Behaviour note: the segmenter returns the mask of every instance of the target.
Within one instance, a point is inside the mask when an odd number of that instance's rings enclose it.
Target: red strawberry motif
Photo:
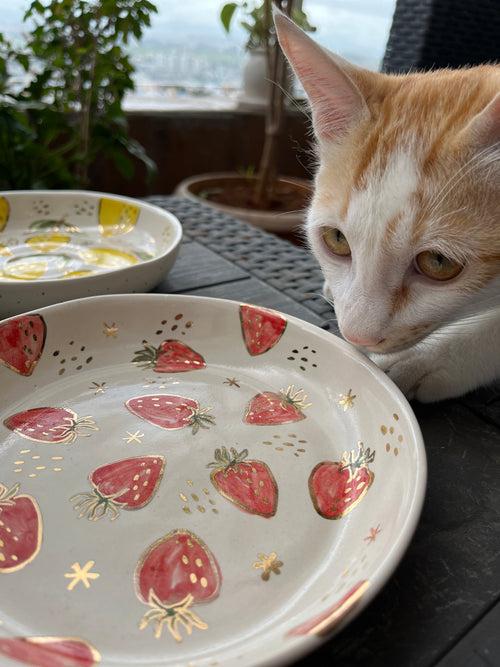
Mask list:
[[[104,516],[109,512],[112,520],[116,519],[119,515],[119,509],[134,510],[142,508],[151,501],[158,487],[163,475],[165,463],[164,457],[157,455],[151,455],[142,457],[134,457],[113,462],[100,467],[89,474],[89,480],[94,489],[92,493],[86,493],[78,494],[70,498],[79,514],[79,518],[86,517],[90,520],[96,521]]]
[[[12,638],[0,638],[0,654],[12,659],[33,667],[93,667],[99,663],[101,659],[99,652],[88,643],[80,639],[71,637],[16,637]]]
[[[344,452],[340,461],[327,461],[319,463],[312,471],[309,478],[309,489],[312,501],[317,512],[326,519],[340,519],[352,510],[363,498],[374,480],[374,473],[367,467],[375,459],[375,452],[371,452],[369,448],[365,449],[360,441],[357,452],[353,450],[349,453]]]
[[[255,425],[279,425],[303,420],[305,416],[302,411],[312,404],[304,403],[307,397],[301,388],[296,392],[293,385],[284,390],[282,390],[278,393],[266,391],[258,394],[252,398],[246,410],[243,420],[245,423]]]
[[[0,574],[14,572],[22,568],[33,560],[39,552],[42,540],[42,519],[38,505],[35,499],[29,495],[18,495],[19,483],[9,489],[0,483]]]
[[[206,429],[215,423],[215,418],[208,413],[212,408],[201,408],[196,400],[176,395],[144,395],[129,399],[124,403],[128,410],[138,417],[163,429],[174,430],[192,426],[192,433],[196,434],[200,428]]]
[[[247,349],[250,355],[255,356],[262,354],[268,351],[276,345],[285,331],[287,324],[287,320],[279,314],[273,311],[248,305],[241,305],[239,311],[243,337]]]
[[[69,408],[51,407],[39,407],[17,413],[6,418],[3,423],[8,428],[24,438],[40,443],[71,444],[79,435],[87,437],[92,434],[84,431],[97,431],[98,427],[90,416],[79,418],[75,412]]]
[[[288,632],[288,636],[317,635],[321,636],[327,634],[344,619],[347,614],[359,601],[369,586],[369,581],[363,579],[354,586],[339,600],[323,612],[294,628]]]
[[[33,371],[43,352],[46,336],[46,325],[42,316],[34,314],[32,315],[25,315],[7,320],[4,324],[0,325],[0,363],[23,376],[30,376]]]
[[[178,641],[182,641],[180,630],[183,626],[189,636],[192,632],[193,626],[204,631],[208,626],[190,609],[192,605],[211,601],[219,595],[222,578],[221,572],[215,557],[204,542],[188,530],[179,529],[172,531],[152,544],[140,558],[134,576],[136,593],[139,599],[151,607],[142,619],[139,628],[143,629],[151,622],[155,623],[155,637],[159,639],[165,622],[172,636]]]
[[[164,340],[157,349],[146,341],[143,341],[143,349],[136,351],[132,362],[137,364],[142,368],[152,368],[155,372],[162,373],[173,373],[200,370],[207,366],[202,356],[184,343],[178,340]]]
[[[276,514],[278,499],[278,488],[274,477],[270,469],[263,461],[250,459],[246,460],[248,453],[246,449],[239,453],[232,447],[229,452],[225,447],[215,450],[215,461],[206,466],[213,469],[210,476],[213,485],[220,494],[245,512],[269,518]]]

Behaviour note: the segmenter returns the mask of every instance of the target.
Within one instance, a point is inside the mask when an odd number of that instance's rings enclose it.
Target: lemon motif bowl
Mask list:
[[[13,191],[0,193],[0,316],[4,317],[19,312],[79,297],[108,293],[144,292],[153,288],[170,269],[175,261],[182,235],[180,223],[171,213],[141,201],[110,194],[82,191]]]

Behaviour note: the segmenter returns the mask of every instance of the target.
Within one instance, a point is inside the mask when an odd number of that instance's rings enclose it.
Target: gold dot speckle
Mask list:
[[[201,505],[198,505],[197,508],[200,513],[205,513],[205,507]]]
[[[203,577],[200,579],[200,583],[203,588],[206,588],[208,584],[207,578]]]
[[[189,564],[189,558],[184,554],[181,559],[184,565],[185,563],[185,565]]]
[[[202,560],[200,558],[196,558],[195,563],[197,567],[202,567]]]
[[[396,448],[398,447],[394,448],[394,455],[397,456],[398,456],[399,452],[398,448]]]
[[[403,441],[403,436],[401,435],[398,436],[398,440],[401,444]]]
[[[380,429],[382,434],[387,434],[387,430],[388,430],[386,426],[385,425],[381,425]]]
[[[197,502],[199,501],[199,496],[196,494],[192,493],[191,496],[194,501]]]
[[[386,452],[389,452],[391,448],[391,445],[388,443],[387,442],[385,446]]]
[[[394,413],[393,416],[394,420],[398,421],[399,419],[399,417],[397,413]]]
[[[191,511],[189,507],[187,506],[183,506],[182,509],[186,514],[191,514]]]
[[[194,573],[190,573],[190,579],[191,583],[195,584],[197,581],[198,580],[196,574]]]

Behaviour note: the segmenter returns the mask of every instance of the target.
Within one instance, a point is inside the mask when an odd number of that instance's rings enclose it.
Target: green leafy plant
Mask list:
[[[279,139],[283,130],[284,100],[288,92],[290,80],[284,56],[278,41],[272,18],[272,4],[295,21],[300,27],[309,32],[313,32],[317,29],[310,24],[306,13],[298,7],[298,0],[262,0],[252,3],[247,0],[241,0],[237,2],[230,2],[224,5],[219,16],[225,29],[229,31],[236,11],[242,12],[249,19],[241,22],[242,27],[249,33],[247,49],[262,47],[266,50],[267,70],[267,77],[271,84],[266,109],[264,145],[256,177],[255,190],[253,194],[253,206],[258,209],[266,209],[273,198],[278,179],[277,166],[277,151]]]
[[[246,49],[262,48],[266,48],[269,40],[274,34],[272,23],[269,19],[269,17],[265,2],[260,2],[244,0],[238,2],[228,2],[222,8],[220,14],[220,19],[225,31],[229,33],[234,18],[236,14],[241,14],[243,17],[240,24],[248,34]],[[295,7],[292,11],[291,16],[295,23],[308,32],[313,32],[317,29],[309,23],[306,13],[301,9]]]
[[[145,27],[149,26],[151,14],[157,11],[155,5],[148,0],[33,0],[23,18],[31,24],[31,30],[22,49],[15,49],[0,36],[0,183],[2,187],[86,187],[89,182],[89,170],[99,155],[110,157],[122,175],[128,178],[134,174],[131,156],[139,157],[151,174],[156,168],[139,143],[129,137],[126,119],[122,106],[124,95],[134,87],[132,76],[134,70],[125,48],[131,38],[140,39]],[[15,69],[31,73],[21,90],[15,90],[12,73]]]

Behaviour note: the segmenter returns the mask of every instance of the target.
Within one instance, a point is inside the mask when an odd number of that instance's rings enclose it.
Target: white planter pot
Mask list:
[[[267,66],[267,61],[265,49],[260,48],[247,51],[243,71],[243,89],[238,98],[238,108],[242,110],[248,110],[263,109],[266,107],[270,92],[270,83],[268,79]]]

